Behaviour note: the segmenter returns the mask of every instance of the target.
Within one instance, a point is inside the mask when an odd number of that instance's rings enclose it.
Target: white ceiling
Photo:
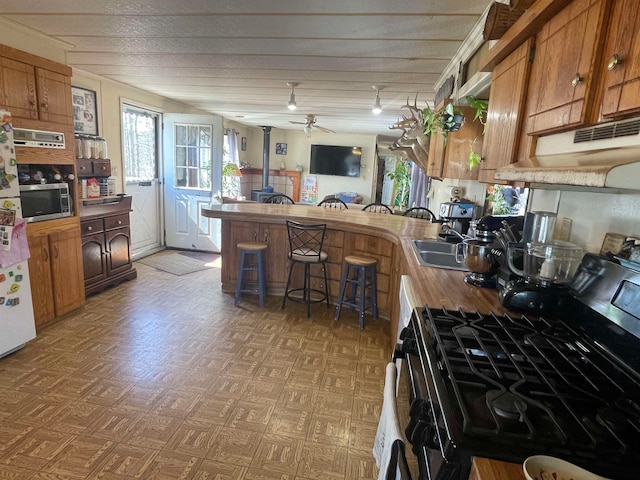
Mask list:
[[[68,64],[72,67],[158,94],[251,126],[266,125],[288,129],[301,129],[302,125],[292,125],[288,121],[303,121],[306,114],[317,114],[319,125],[341,133],[358,133],[400,136],[387,128],[409,111],[399,108],[418,94],[418,107],[434,100],[434,84],[490,1],[485,0],[81,0],[23,0],[3,3],[2,17],[72,45],[68,54]],[[370,112],[376,97],[372,85],[386,86],[380,93],[383,113],[377,116]],[[291,91],[286,82],[299,82],[295,90],[298,108],[294,113],[286,108]]]

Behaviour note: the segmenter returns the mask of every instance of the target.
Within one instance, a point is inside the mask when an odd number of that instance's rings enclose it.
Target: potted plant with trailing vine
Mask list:
[[[468,95],[464,97],[465,102],[472,108],[475,109],[475,114],[472,121],[479,121],[483,126],[483,135],[485,130],[488,107],[488,101],[479,99],[472,95]],[[474,151],[474,145],[476,142],[477,138],[471,142],[469,158],[469,168],[471,170],[478,166],[482,160],[480,153]]]
[[[455,132],[459,130],[464,120],[464,115],[460,110],[454,107],[452,103],[448,103],[440,109],[434,111],[427,105],[423,110],[423,122],[425,135],[441,134],[443,137],[446,146],[449,132]]]

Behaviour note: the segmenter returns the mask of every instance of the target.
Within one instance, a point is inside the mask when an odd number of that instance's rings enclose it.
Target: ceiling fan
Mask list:
[[[304,129],[305,133],[310,134],[314,128],[322,131],[328,133],[336,133],[328,128],[326,128],[316,124],[317,120],[316,116],[312,114],[307,114],[305,122],[295,121],[289,121],[289,123],[295,124],[299,124],[304,125]]]

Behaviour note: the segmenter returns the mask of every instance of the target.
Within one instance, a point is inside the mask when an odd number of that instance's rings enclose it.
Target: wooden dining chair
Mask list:
[[[428,220],[432,222],[437,219],[434,213],[428,209],[424,207],[413,207],[403,212],[403,216]]]
[[[381,203],[371,203],[367,205],[362,209],[362,210],[366,212],[370,212],[388,214],[393,214],[393,210],[386,205]]]
[[[295,204],[294,200],[292,199],[288,196],[284,194],[274,194],[266,199],[263,203],[272,204],[291,204],[291,205]]]
[[[330,197],[322,200],[317,206],[325,208],[342,209],[348,209],[347,205],[344,201],[339,198],[335,197]]]

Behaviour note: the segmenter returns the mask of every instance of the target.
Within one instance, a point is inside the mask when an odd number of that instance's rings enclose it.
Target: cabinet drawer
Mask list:
[[[111,165],[109,160],[92,160],[93,166],[93,175],[100,177],[107,177],[111,175]]]
[[[129,214],[128,213],[105,218],[104,220],[105,226],[105,230],[108,230],[125,226],[129,226]]]
[[[96,219],[92,220],[86,220],[81,222],[81,236],[85,236],[94,234],[102,232],[104,230],[103,223],[103,219]]]
[[[79,177],[89,176],[93,175],[92,160],[88,159],[76,159],[76,163],[77,173]]]

